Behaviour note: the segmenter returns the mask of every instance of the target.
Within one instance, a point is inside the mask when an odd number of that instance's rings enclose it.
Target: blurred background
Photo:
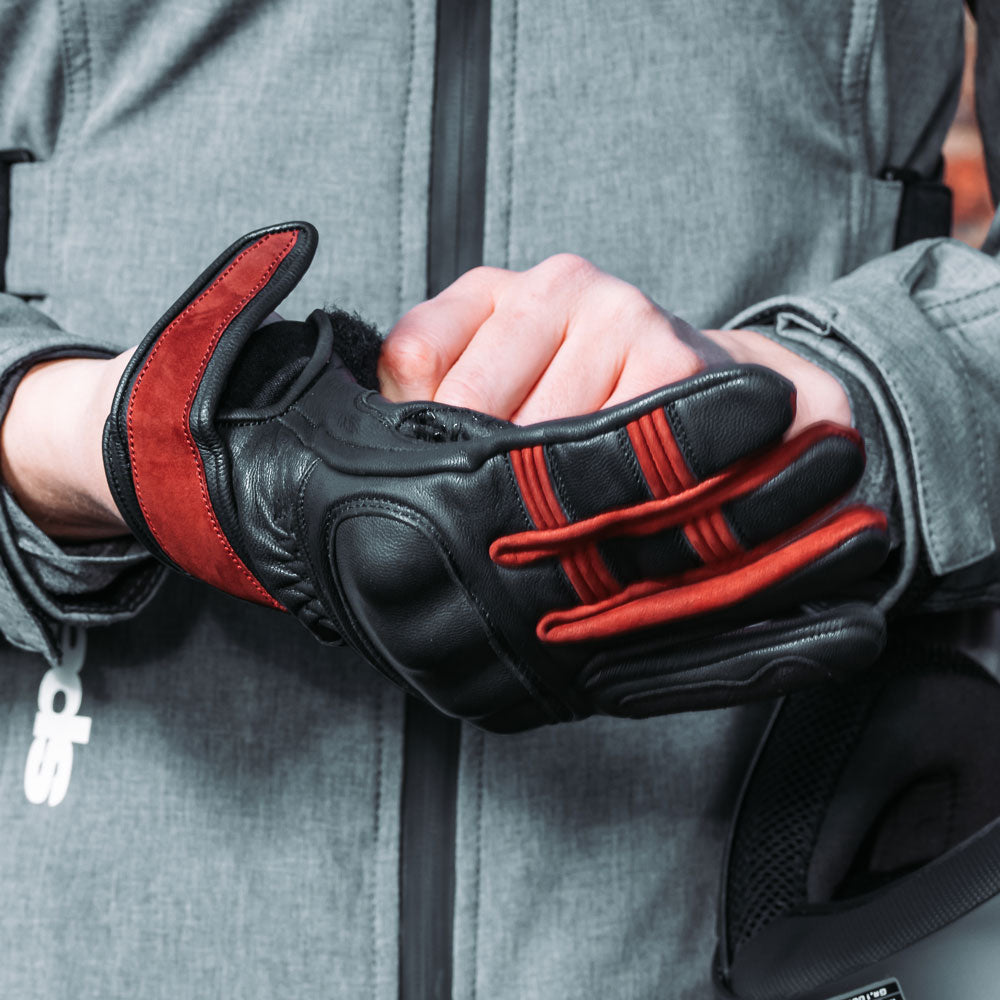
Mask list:
[[[993,208],[986,177],[982,143],[974,112],[974,80],[973,73],[976,45],[975,22],[966,15],[966,60],[960,107],[945,144],[945,181],[952,190],[954,197],[954,215],[953,236],[977,247],[984,238],[993,214]]]

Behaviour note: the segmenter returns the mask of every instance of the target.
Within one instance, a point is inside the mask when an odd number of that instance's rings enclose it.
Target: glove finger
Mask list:
[[[529,428],[517,435],[524,446],[510,448],[509,460],[524,507],[537,529],[550,530],[693,488],[707,477],[779,440],[795,413],[791,384],[767,369],[747,367],[702,375],[601,414]],[[582,600],[593,601],[620,590],[630,580],[650,574],[655,564],[658,576],[697,566],[701,561],[682,530],[661,532],[655,541],[623,553],[622,565],[617,567],[614,553],[587,546],[561,560],[562,570]]]
[[[669,492],[676,492],[717,474],[739,460],[778,442],[793,420],[795,411],[795,394],[792,384],[769,369],[753,366],[730,370],[720,382],[705,380],[701,387],[697,378],[690,380],[691,390],[672,399],[629,422],[627,428],[629,439],[647,484],[655,496],[661,479]]]
[[[870,575],[884,562],[888,549],[886,517],[879,511],[859,505],[845,509],[810,532],[762,546],[724,563],[705,567],[667,579],[639,581],[607,597],[547,613],[538,621],[537,634],[542,641],[557,643],[603,640],[643,629],[721,612],[749,622],[813,598],[837,592],[852,582]]]
[[[609,715],[638,718],[680,711],[719,708],[784,694],[814,684],[845,679],[874,663],[885,645],[886,631],[883,615],[869,604],[850,603],[724,633],[716,630],[674,635],[668,642],[661,638],[624,650],[611,648],[593,658],[579,680],[598,710]],[[669,675],[664,669],[664,663],[670,663]]]
[[[793,387],[774,372],[749,366],[741,369],[698,376],[627,404],[592,415],[522,429],[511,451],[542,447],[560,501],[571,521],[591,517],[611,508],[630,505],[688,489],[737,462],[778,442],[794,417]]]
[[[713,496],[711,490],[689,508],[682,522],[649,536],[630,535],[602,541],[597,548],[623,585],[639,580],[668,576],[687,569],[738,559],[746,552],[802,526],[849,493],[863,473],[865,462],[863,446],[855,431],[832,424],[816,424],[739,469],[734,469],[725,487]]]
[[[538,529],[496,539],[490,550],[499,565],[516,566],[550,557],[601,562],[622,587],[639,579],[664,578],[699,566],[739,559],[745,552],[798,527],[845,495],[859,478],[864,466],[863,446],[855,431],[832,424],[817,424],[757,459],[745,461],[713,479],[672,494],[659,489],[657,500],[607,511],[569,524],[561,514],[541,451],[536,449],[527,457],[512,453],[512,463]],[[552,477],[561,486],[566,476]]]

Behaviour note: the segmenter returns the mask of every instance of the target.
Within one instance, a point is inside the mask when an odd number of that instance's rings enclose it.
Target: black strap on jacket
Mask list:
[[[7,291],[5,269],[9,245],[10,217],[10,173],[12,164],[30,162],[34,158],[29,151],[21,149],[0,150],[0,292]]]
[[[908,168],[887,168],[882,174],[882,179],[902,182],[903,189],[895,232],[894,245],[896,249],[921,239],[950,235],[952,223],[952,191],[942,182],[943,166],[941,162],[933,177],[927,178]]]

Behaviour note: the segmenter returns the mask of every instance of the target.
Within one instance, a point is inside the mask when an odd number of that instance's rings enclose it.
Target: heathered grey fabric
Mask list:
[[[0,677],[0,789],[4,836],[0,857],[2,963],[0,993],[31,1000],[107,1000],[111,998],[377,998],[387,1000],[396,994],[398,800],[402,696],[349,652],[303,641],[300,625],[171,576],[154,602],[128,624],[89,631],[80,715],[92,719],[88,743],[74,746],[67,796],[54,807],[25,800],[25,771],[38,690],[47,666],[38,656],[8,650]]]
[[[0,881],[8,904],[1,919],[0,994],[39,1000],[146,998],[396,997],[397,981],[399,799],[402,696],[349,652],[317,645],[298,624],[173,578],[132,621],[90,631],[78,714],[91,720],[88,743],[75,743],[66,797],[55,806],[27,801],[26,772],[34,794],[47,787],[44,761],[28,760],[40,704],[47,720],[74,707],[45,691],[47,664],[39,655],[3,652],[0,775]],[[250,228],[294,217],[316,222],[324,239],[314,267],[285,309],[293,317],[327,301],[362,311],[385,326],[422,296],[435,10],[430,2],[177,4],[69,2],[36,4],[0,2],[0,148],[27,145],[39,161],[13,170],[11,246],[0,323],[0,369],[12,382],[27,354],[93,347],[114,351],[134,343],[228,242]],[[73,593],[73,575],[100,586],[85,560],[109,556],[105,548],[62,553],[25,525],[8,501],[3,521],[2,626],[10,641],[63,659],[54,619],[80,618],[65,607],[96,595]],[[108,622],[135,611],[121,601],[93,617]],[[38,296],[27,307],[13,295]]]
[[[922,536],[944,578],[933,599],[942,603],[993,595],[996,583],[992,437],[997,264],[945,241],[890,254],[901,185],[878,178],[887,165],[932,170],[957,97],[962,11],[958,0],[631,2],[493,0],[485,261],[522,268],[555,251],[580,252],[694,323],[707,326],[776,296],[786,315],[769,335],[808,341],[808,349],[851,370],[862,430],[878,413],[885,439],[869,432],[874,470],[895,469],[907,553]],[[41,656],[7,649],[0,665],[0,823],[3,829],[0,994],[34,999],[395,997],[402,697],[349,653],[316,645],[295,623],[172,576],[136,616],[126,598],[98,607],[114,559],[135,571],[134,551],[55,548],[30,528],[8,497],[0,521],[0,625],[10,642],[60,658],[59,620],[106,621],[90,631],[78,715],[92,720],[88,743],[76,743],[66,798],[52,807],[25,799],[25,765],[47,667]],[[16,295],[0,298],[0,371],[10,387],[32,353],[130,346],[230,240],[256,226],[302,217],[320,227],[317,262],[281,312],[296,318],[323,301],[358,310],[384,327],[423,296],[435,13],[431,0],[186,2],[151,0],[0,0],[0,147],[27,146],[40,162],[14,167],[8,288]],[[464,730],[459,783],[454,988],[455,998],[706,998],[719,864],[731,804],[766,710],[754,708],[637,722],[602,720],[505,739]],[[995,84],[997,24],[984,22],[982,80]],[[979,448],[965,415],[976,404]],[[834,280],[873,259],[854,279]]]

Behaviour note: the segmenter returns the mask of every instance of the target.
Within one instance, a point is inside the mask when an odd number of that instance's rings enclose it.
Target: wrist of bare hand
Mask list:
[[[852,426],[852,416],[849,398],[842,384],[829,372],[755,330],[703,330],[703,334],[724,349],[736,363],[761,365],[776,371],[796,386],[796,416],[788,432],[789,437],[811,424],[821,421],[830,421],[846,426]]]
[[[43,531],[55,538],[84,540],[110,537],[129,533],[109,492],[104,470],[102,446],[103,427],[120,377],[131,351],[110,359],[66,358],[47,361],[31,367],[18,384],[0,431],[0,468],[4,482],[24,511]]]

